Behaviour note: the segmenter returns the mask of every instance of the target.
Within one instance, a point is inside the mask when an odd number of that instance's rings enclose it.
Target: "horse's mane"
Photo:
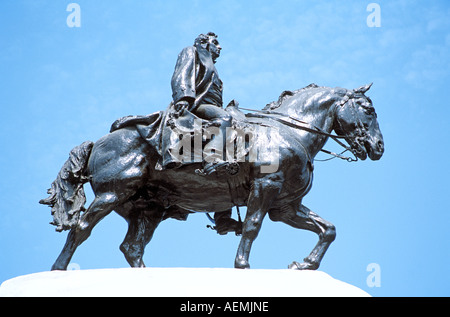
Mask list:
[[[277,101],[274,101],[266,105],[263,109],[264,110],[273,110],[279,108],[284,101],[290,97],[309,89],[316,88],[320,88],[323,86],[319,86],[314,83],[312,83],[307,86],[297,90],[292,91],[288,90],[283,91],[280,95]]]
[[[314,83],[312,83],[307,86],[303,88],[294,91],[286,90],[282,92],[277,101],[274,101],[266,105],[263,109],[268,111],[276,109],[280,107],[283,103],[285,101],[291,97],[310,89],[319,88],[329,88],[324,86],[319,86]],[[333,88],[337,94],[347,98],[344,103],[350,98],[352,98],[356,96],[361,95],[368,99],[370,105],[373,103],[370,98],[364,94],[371,86],[373,84],[368,84],[370,85],[363,86],[357,89],[350,90],[343,88]],[[372,108],[374,107],[372,106],[369,107]],[[366,108],[369,106],[365,106]]]

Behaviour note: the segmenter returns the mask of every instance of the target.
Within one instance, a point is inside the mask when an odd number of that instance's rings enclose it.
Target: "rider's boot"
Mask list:
[[[219,171],[224,170],[229,174],[232,175],[236,174],[239,170],[239,165],[235,162],[229,162],[224,159],[225,148],[226,140],[226,129],[231,127],[231,117],[223,119],[218,119],[211,122],[210,126],[217,127],[219,128],[214,130],[215,133],[213,138],[208,143],[205,147],[203,161],[203,168],[195,171],[197,175],[203,176],[207,176]]]
[[[222,212],[218,212],[214,213],[215,228],[218,234],[221,235],[225,235],[230,232],[235,232],[237,236],[238,235],[242,234],[242,222],[234,220],[231,216],[232,215],[232,211],[230,208],[229,210]]]

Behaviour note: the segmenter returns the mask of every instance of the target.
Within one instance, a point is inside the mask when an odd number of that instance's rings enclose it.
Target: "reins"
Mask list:
[[[255,112],[256,113],[251,113],[245,115],[247,116],[257,118],[266,118],[274,120],[293,128],[302,130],[313,133],[332,138],[334,141],[344,148],[344,151],[338,154],[324,149],[319,150],[333,157],[326,159],[322,160],[314,159],[316,161],[328,161],[335,158],[339,158],[348,162],[354,162],[359,161],[353,149],[349,147],[338,139],[345,139],[345,137],[340,135],[335,135],[324,131],[316,126],[310,128],[310,124],[306,122],[278,112],[273,111],[259,110],[240,107],[238,109]],[[206,214],[208,219],[212,222],[214,226],[208,225],[206,227],[216,231],[215,223],[214,219],[207,212]],[[273,116],[276,115],[281,116],[302,124],[302,125],[295,124],[286,120]],[[349,151],[356,157],[354,158],[341,155],[346,152]],[[236,206],[239,220],[238,222],[242,225],[242,221],[238,205]],[[348,98],[342,102],[341,105],[345,104],[349,99]]]
[[[339,154],[323,149],[319,150],[325,153],[333,156],[333,158],[339,158],[345,160],[349,162],[354,162],[358,161],[353,149],[349,147],[338,139],[345,139],[345,136],[336,135],[328,133],[317,127],[303,126],[306,125],[311,125],[306,122],[278,112],[273,111],[259,110],[239,107],[241,108],[240,109],[254,112],[246,115],[250,117],[261,118],[268,118],[279,122],[290,127],[321,135],[332,138],[333,140],[345,149],[344,151]],[[281,116],[302,124],[302,125],[295,124],[281,118],[275,117],[273,115]],[[347,151],[350,151],[355,157],[355,158],[343,156],[342,154]],[[327,161],[331,159],[324,160],[316,160],[319,161]]]

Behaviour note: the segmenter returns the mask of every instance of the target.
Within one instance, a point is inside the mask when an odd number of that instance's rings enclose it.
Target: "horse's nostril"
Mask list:
[[[378,141],[377,145],[379,150],[382,151],[384,150],[384,143],[382,141]]]

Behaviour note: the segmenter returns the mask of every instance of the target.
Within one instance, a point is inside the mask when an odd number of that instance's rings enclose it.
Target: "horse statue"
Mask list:
[[[260,230],[263,220],[267,214],[272,221],[281,221],[295,228],[309,230],[318,234],[319,241],[302,263],[294,262],[288,266],[292,269],[317,269],[325,253],[335,237],[335,226],[302,204],[302,200],[312,186],[314,158],[330,137],[336,140],[343,139],[348,143],[348,149],[359,159],[364,160],[368,157],[372,160],[380,159],[384,151],[384,143],[372,102],[365,94],[372,84],[355,89],[321,87],[313,84],[299,90],[283,92],[279,99],[253,114],[244,114],[235,107],[228,109],[236,120],[246,121],[245,125],[252,130],[255,148],[264,153],[263,159],[249,160],[238,163],[240,168],[233,174],[202,177],[195,173],[202,163],[195,162],[173,169],[157,169],[157,163],[161,158],[158,149],[162,127],[161,112],[148,116],[144,122],[115,129],[94,143],[87,141],[74,148],[48,192],[51,196],[39,202],[52,207],[53,223],[57,231],[70,230],[63,249],[51,270],[65,270],[78,246],[88,238],[97,223],[114,210],[128,222],[128,231],[120,248],[131,267],[144,267],[143,256],[145,247],[151,239],[159,223],[168,218],[185,220],[191,212],[212,212],[219,213],[235,206],[247,206],[247,212],[242,224],[242,233],[234,264],[235,268],[250,268],[249,257],[252,245]],[[83,186],[88,181],[96,197],[87,209],[83,208],[86,201]],[[266,168],[269,161],[277,163],[273,169]]]

